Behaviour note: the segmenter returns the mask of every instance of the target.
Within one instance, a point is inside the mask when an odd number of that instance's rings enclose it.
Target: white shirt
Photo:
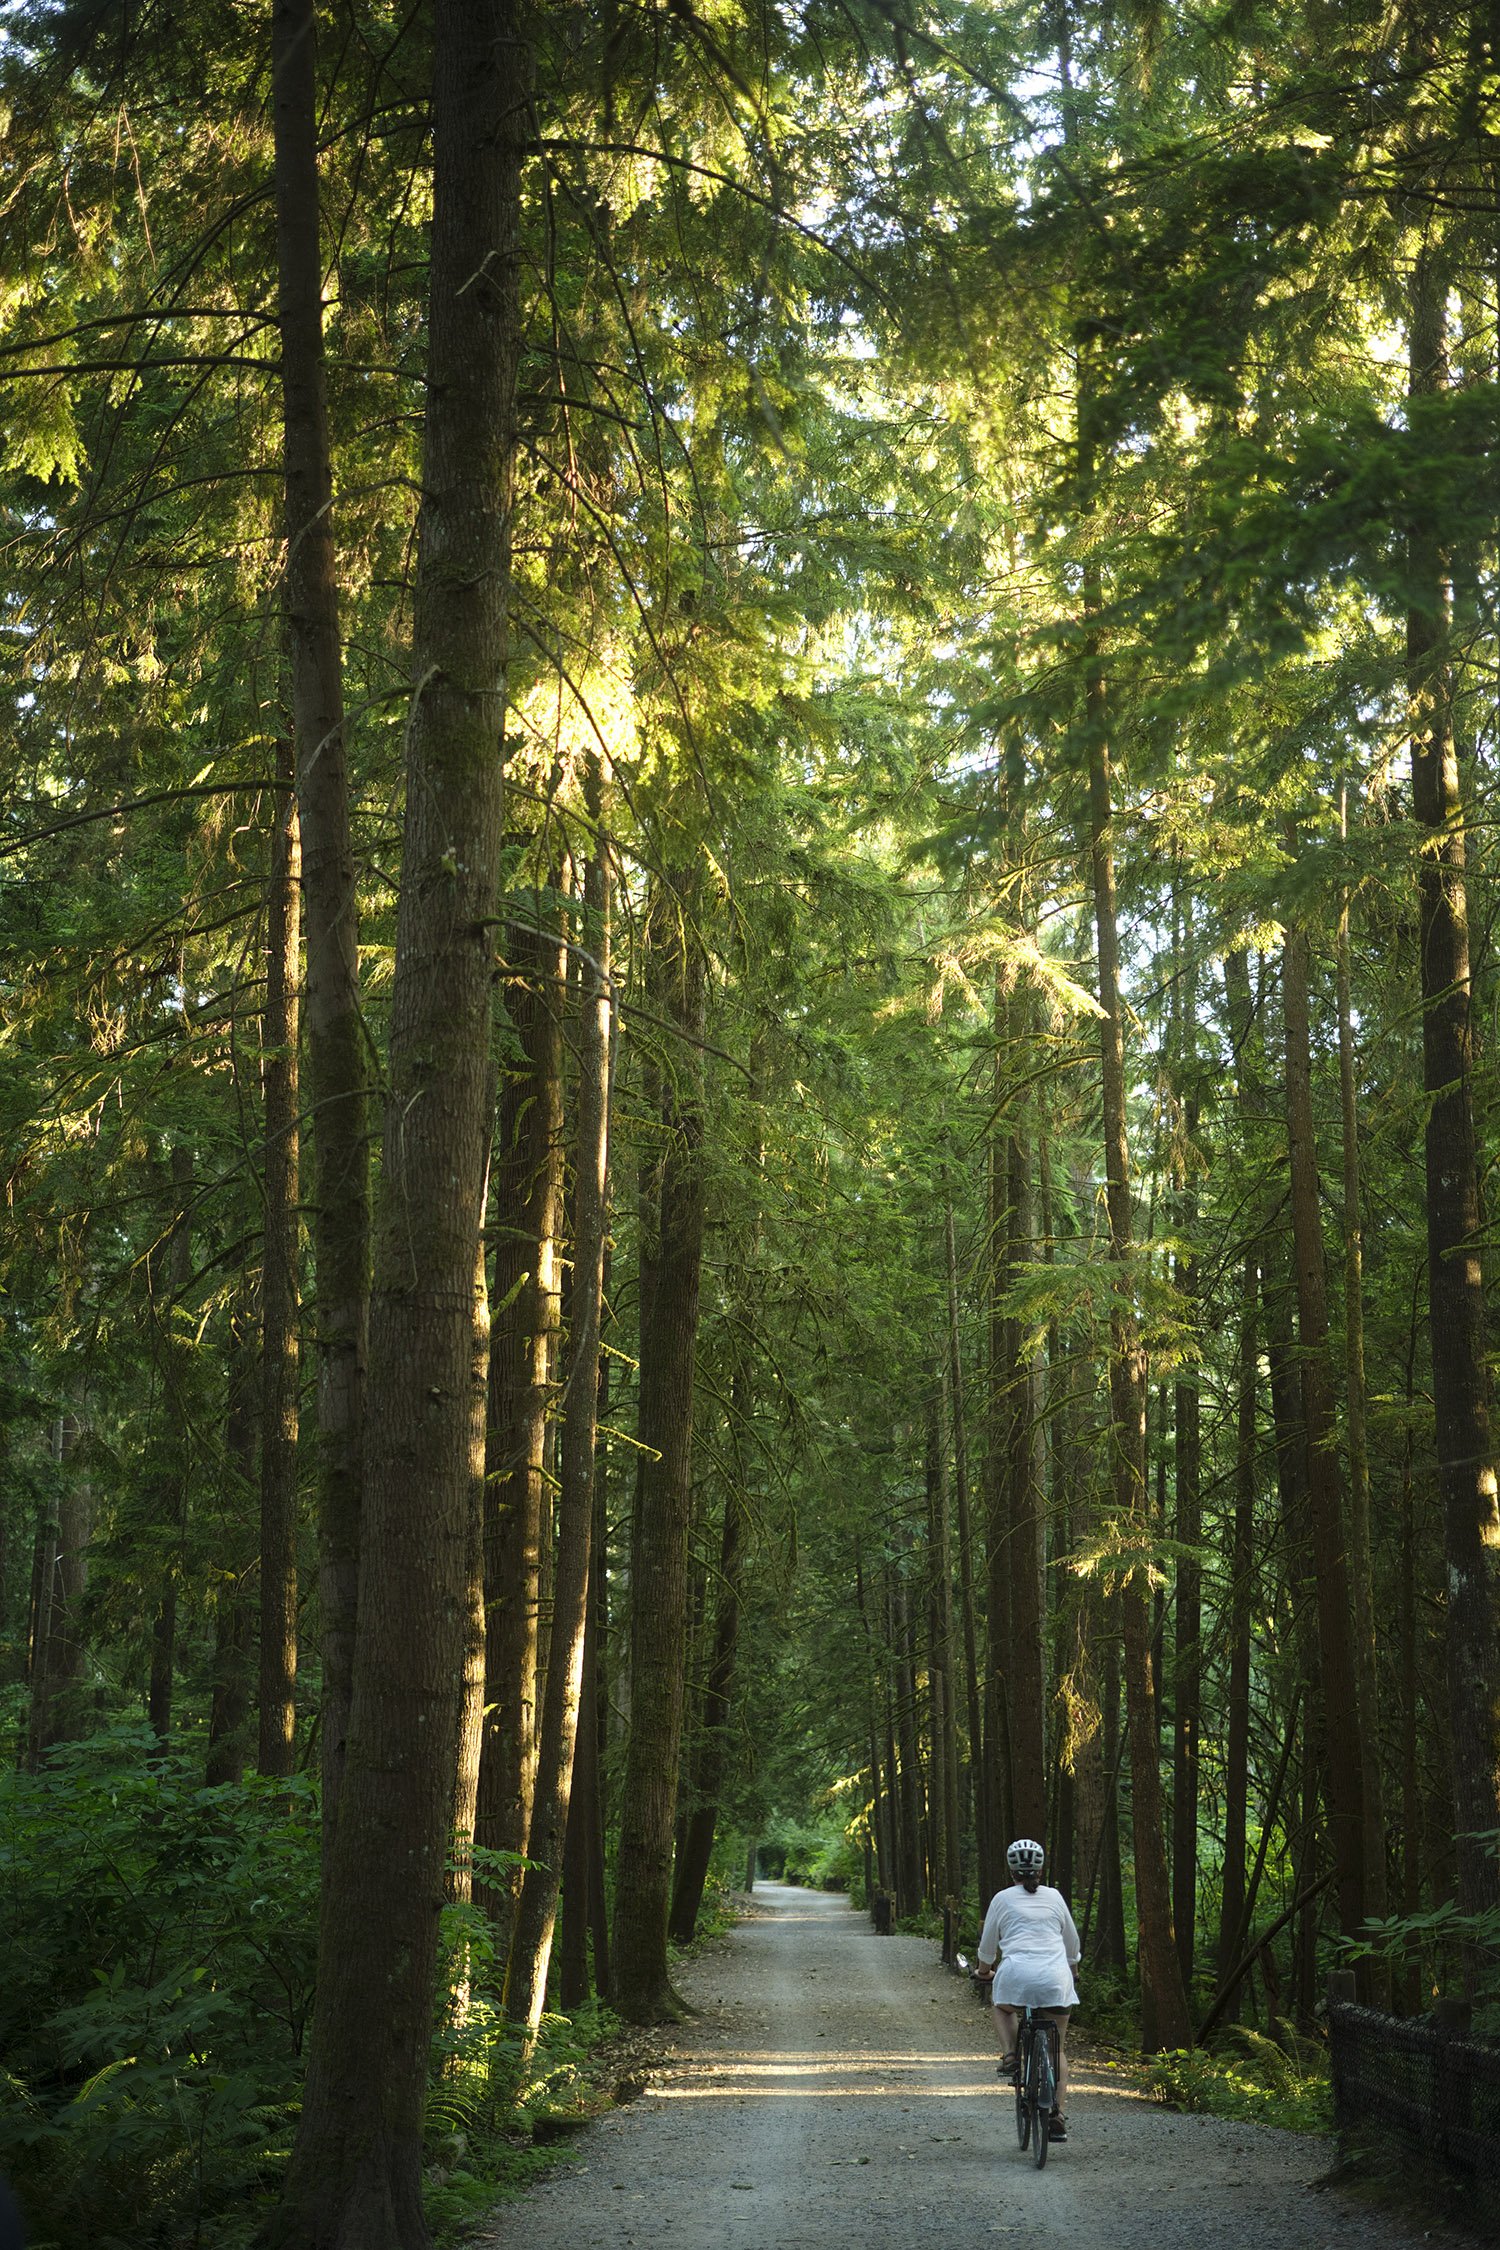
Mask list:
[[[1011,2007],[1036,2006],[1075,2007],[1079,2000],[1072,1973],[1081,1955],[1080,1941],[1068,1907],[1059,1890],[1042,1884],[1032,1894],[1019,1883],[997,1893],[990,1904],[978,1950],[979,1962],[988,1967],[1000,1957],[1001,1965],[991,1985],[991,2003]]]

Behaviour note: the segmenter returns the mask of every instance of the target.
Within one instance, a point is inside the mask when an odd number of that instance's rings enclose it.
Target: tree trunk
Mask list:
[[[59,1532],[57,1495],[44,1491],[39,1502],[34,1533],[27,1638],[25,1681],[28,1691],[28,1743],[26,1761],[28,1768],[33,1771],[50,1722],[48,1705],[51,1693],[51,1635],[57,1591]],[[58,1416],[53,1427],[53,1454],[56,1461],[61,1451],[63,1420]]]
[[[1201,1420],[1197,1369],[1181,1370],[1173,1389],[1175,1476],[1174,1538],[1177,1544],[1172,1678],[1173,1728],[1173,1916],[1184,1986],[1190,1990],[1194,1966],[1197,1901],[1199,1765],[1202,1665],[1202,1570],[1197,1551],[1201,1537]],[[1198,1260],[1191,1254],[1175,1261],[1175,1285],[1189,1325],[1195,1317],[1198,1283]],[[1180,1182],[1182,1232],[1189,1237],[1197,1219],[1197,1204],[1190,1173],[1185,1168]],[[1188,1095],[1185,1127],[1190,1145],[1186,1163],[1191,1165],[1191,1143],[1197,1130],[1197,1102]]]
[[[1190,1989],[1195,1955],[1201,1682],[1202,1569],[1196,1553],[1201,1536],[1199,1391],[1195,1375],[1174,1385],[1176,1477],[1174,1534],[1180,1550],[1177,1562],[1173,1675],[1173,1916],[1184,1985]],[[1190,1259],[1180,1268],[1179,1287],[1189,1300],[1197,1294],[1197,1263]]]
[[[536,1777],[540,1659],[539,1639],[547,1410],[552,1388],[552,1346],[560,1316],[558,1250],[563,1174],[562,1041],[564,958],[559,935],[540,929],[540,897],[529,919],[511,924],[511,972],[504,988],[512,1042],[502,1064],[494,1187],[496,1217],[485,1502],[486,1681],[476,1840],[485,1850],[524,1855],[528,1847]],[[507,1875],[486,1874],[479,1893],[495,1930],[499,1959],[507,1955],[522,1875],[518,1865]]]
[[[469,1499],[465,1582],[463,1653],[452,1823],[452,1862],[448,1894],[457,1903],[472,1903],[475,1891],[474,1866],[487,1661],[484,1524],[487,1421],[491,1329],[486,1250],[481,1236],[474,1272],[474,1326],[471,1341],[470,1395],[475,1418],[470,1434],[471,1456],[475,1469]],[[488,1208],[487,1186],[480,1207]]]
[[[894,1830],[891,1799],[891,1764],[882,1765],[880,1738],[881,1727],[880,1688],[885,1676],[885,1655],[876,1640],[870,1614],[861,1555],[855,1547],[855,1595],[864,1637],[867,1690],[867,1724],[871,1785],[870,1819],[879,1889],[894,1898],[897,1883]]]
[[[1364,1916],[1361,1720],[1350,1609],[1336,1425],[1330,1379],[1324,1253],[1312,1108],[1308,984],[1308,941],[1304,931],[1292,929],[1283,947],[1283,990],[1292,1222],[1295,1254],[1309,1528],[1317,1596],[1318,1642],[1322,1692],[1329,1833],[1337,1873],[1336,1888],[1341,1926],[1346,1936],[1358,1933]]]
[[[669,1933],[678,1943],[692,1942],[711,1863],[724,1783],[729,1767],[733,1697],[737,1669],[749,1523],[746,1502],[748,1468],[745,1440],[755,1408],[749,1349],[739,1345],[731,1377],[729,1466],[724,1502],[713,1647],[706,1674],[700,1735],[694,1752],[689,1815],[683,1829],[669,1921]],[[760,1240],[760,1207],[758,1202],[749,1232],[749,1257],[738,1275],[734,1293],[744,1306],[749,1294],[750,1267]],[[759,1091],[756,1055],[752,1049],[752,1100]],[[754,1154],[757,1181],[764,1164],[764,1146]]]
[[[297,1528],[300,1343],[298,1316],[299,1151],[298,1114],[300,825],[294,794],[277,798],[267,902],[267,988],[263,1035],[263,1258],[261,1292],[260,1410],[260,1614],[258,1770],[265,1776],[286,1777],[294,1770],[298,1599]]]
[[[169,1159],[174,1213],[159,1255],[147,1262],[152,1275],[153,1341],[159,1384],[159,1462],[154,1503],[162,1536],[162,1587],[152,1629],[147,1707],[149,1723],[163,1748],[170,1739],[175,1688],[179,1586],[184,1557],[188,1492],[187,1417],[179,1386],[185,1369],[175,1330],[175,1308],[192,1272],[189,1208],[194,1168],[192,1149],[174,1145]]]
[[[889,1636],[894,1658],[894,1710],[900,1825],[897,1861],[899,1913],[906,1915],[918,1914],[927,1899],[926,1801],[917,1721],[914,1634],[906,1581],[899,1565],[889,1571]]]
[[[254,1595],[251,1589],[257,1565],[254,1551],[243,1552],[247,1536],[253,1537],[256,1484],[256,1444],[261,1402],[261,1340],[248,1301],[243,1314],[237,1312],[233,1319],[224,1444],[229,1522],[234,1528],[235,1546],[229,1566],[220,1580],[214,1614],[215,1634],[205,1784],[210,1786],[241,1780],[248,1757],[255,1659],[252,1628]]]
[[[941,1409],[943,1392],[941,1382],[935,1382],[928,1406],[926,1471],[930,1597],[929,1615],[931,1716],[941,1855],[940,1895],[944,1900],[960,1898],[962,1887],[957,1718],[953,1655],[952,1576],[947,1458]]]
[[[475,1290],[494,1099],[490,1040],[501,835],[501,765],[515,381],[519,350],[519,181],[530,128],[527,57],[512,0],[437,0],[433,24],[433,186],[423,493],[413,639],[414,687],[407,728],[404,844],[391,1009],[389,1082],[371,1320],[366,1499],[352,1704],[343,1797],[323,1889],[318,1984],[302,2113],[272,2238],[280,2250],[426,2250],[421,2139],[436,1960],[453,1807],[473,1480]]]
[[[1341,899],[1336,948],[1342,1130],[1347,1426],[1349,1463],[1349,1559],[1362,1752],[1363,1862],[1366,1915],[1383,1920],[1388,1912],[1384,1794],[1380,1755],[1381,1739],[1374,1580],[1371,1541],[1371,1500],[1367,1434],[1362,1255],[1362,1214],[1350,952],[1350,897],[1346,886]],[[1378,2006],[1389,2002],[1388,1976],[1377,1961],[1366,1964],[1371,2000]],[[1339,801],[1341,835],[1348,837],[1347,784],[1340,782]]]
[[[727,1770],[743,1589],[742,1582],[747,1527],[742,1496],[732,1478],[725,1492],[714,1641],[705,1686],[702,1731],[692,1772],[693,1798],[675,1876],[668,1934],[679,1944],[692,1942],[712,1856],[721,1795]]]
[[[1107,1603],[1102,1621],[1106,1635],[1101,1677],[1102,1816],[1098,1842],[1098,1916],[1091,1958],[1097,1964],[1123,1974],[1128,1966],[1119,1798],[1124,1746],[1120,1721],[1120,1646],[1117,1596]]]
[[[63,1412],[53,1423],[52,1456],[59,1483],[57,1499],[44,1501],[39,1519],[32,1592],[26,1766],[34,1772],[48,1748],[76,1737],[83,1730],[83,1714],[78,1707],[78,1686],[83,1663],[82,1609],[88,1579],[88,1544],[92,1529],[93,1501],[90,1487],[68,1465],[81,1429],[75,1417]]]
[[[1470,961],[1462,784],[1452,719],[1449,570],[1438,517],[1423,514],[1408,539],[1407,683],[1415,816],[1432,838],[1419,863],[1424,1086],[1428,1101],[1425,1142],[1430,1323],[1438,1474],[1443,1508],[1447,1586],[1447,1725],[1453,1780],[1459,1902],[1466,1912],[1481,1912],[1500,1904],[1500,1863],[1480,1837],[1500,1827],[1500,1663],[1497,1659],[1496,1618],[1500,1586],[1500,1514],[1486,1357],[1479,1171],[1474,1120]],[[1448,277],[1437,251],[1426,245],[1415,260],[1409,330],[1409,397],[1416,412],[1447,385],[1446,308]]]
[[[667,1934],[677,1782],[683,1719],[695,1365],[704,1224],[702,1043],[705,1002],[705,964],[694,933],[677,901],[662,891],[654,901],[648,937],[655,1012],[684,1035],[660,1073],[658,1090],[662,1140],[641,1252],[639,1435],[641,1447],[630,1558],[630,1643],[631,1719],[618,1847],[613,1951],[614,2003],[626,2021],[674,2019],[682,2010],[667,1976]]]
[[[1217,1970],[1221,1984],[1234,1966],[1244,1917],[1248,1824],[1251,1628],[1254,1561],[1254,1528],[1257,1475],[1257,1386],[1258,1380],[1257,1301],[1260,1282],[1257,1253],[1252,1249],[1245,1255],[1239,1339],[1239,1375],[1233,1527],[1230,1560],[1229,1635],[1224,1792],[1224,1846]]]
[[[1422,1801],[1418,1727],[1420,1690],[1417,1666],[1417,1617],[1419,1598],[1419,1544],[1417,1535],[1413,1465],[1414,1421],[1421,1288],[1425,1277],[1425,1258],[1413,1278],[1404,1371],[1405,1422],[1402,1455],[1400,1526],[1400,1567],[1397,1596],[1397,1643],[1400,1685],[1401,1849],[1401,1914],[1411,1917],[1420,1911],[1422,1901],[1421,1870]],[[1403,1979],[1397,2011],[1410,2014],[1421,2010],[1421,1964],[1414,1960]]]
[[[597,1796],[596,1749],[597,1722],[593,1673],[591,1618],[586,1618],[574,1765],[564,1844],[561,1885],[561,1933],[558,1946],[559,2002],[564,2013],[570,2013],[586,2004],[591,1988],[589,1961],[589,1843]]]
[[[610,960],[610,888],[606,847],[601,842],[587,873],[585,895],[593,957],[585,962],[580,1047],[571,1313],[571,1361],[564,1410],[553,1613],[526,1872],[512,1940],[505,1990],[505,2014],[534,2038],[543,2010],[568,1821],[580,1713],[592,1551],[603,1275],[608,1213],[608,1166],[611,1098],[610,1069],[614,991]]]
[[[318,1359],[319,1583],[323,1678],[320,1733],[325,1851],[337,1819],[348,1725],[359,1562],[362,1433],[369,1308],[368,1057],[360,1000],[356,871],[351,843],[324,355],[314,0],[272,0],[273,131],[283,418],[286,560],[284,607],[289,652],[307,954],[306,1011],[309,1110],[313,1120],[312,1231],[316,1273],[315,1340]]]
[[[988,1164],[986,1283],[987,1388],[984,1439],[984,1497],[986,1569],[986,1701],[982,1764],[988,1811],[982,1827],[990,1845],[990,1865],[981,1867],[981,1896],[986,1899],[1007,1880],[1005,1854],[1008,1841],[1017,1834],[1014,1807],[1015,1778],[1010,1755],[1009,1691],[1012,1662],[1009,1455],[1010,1388],[1014,1372],[1008,1361],[1009,1330],[1002,1307],[1009,1284],[1013,1232],[1010,1207],[1012,1181],[1008,1138],[997,1126],[989,1137]],[[994,1015],[996,1050],[993,1083],[997,1118],[1006,1099],[1003,1048],[1008,1032],[1008,1007],[997,980]]]
[[[1128,1548],[1150,1546],[1145,1448],[1147,1373],[1135,1317],[1128,1303],[1133,1228],[1127,1133],[1127,1094],[1112,835],[1112,788],[1103,679],[1095,663],[1088,682],[1089,784],[1089,841],[1096,930],[1106,1193],[1111,1257],[1119,1273],[1111,1324],[1110,1391],[1115,1500],[1121,1538]],[[1142,2002],[1142,2040],[1147,2051],[1185,2046],[1190,2040],[1190,2021],[1174,1934],[1151,1674],[1149,1599],[1143,1568],[1134,1566],[1120,1587],[1123,1664],[1132,1783],[1132,1814]],[[1096,566],[1091,566],[1084,604],[1090,614],[1099,606]]]
[[[971,1800],[982,1898],[985,1874],[994,1866],[989,1828],[990,1795],[982,1774],[984,1747],[977,1641],[967,1435],[952,1199],[945,1194],[944,1219],[948,1333],[948,1373],[958,1540],[958,1575],[963,1639],[965,1699],[968,1724]]]
[[[1025,1355],[1023,1323],[1008,1315],[1003,1324],[1008,1406],[1005,1454],[1009,1622],[1007,1692],[1013,1825],[1018,1835],[1044,1842],[1047,1834],[1047,1780],[1044,1619],[1042,1597],[1042,1494],[1036,1470],[1032,1379]],[[1008,1145],[1008,1207],[1010,1239],[1006,1261],[1007,1285],[1031,1255],[1033,1226],[1029,1149],[1018,1116],[1012,1122]],[[1018,999],[1012,1006],[1012,1036],[1025,1039],[1030,1013]]]
[[[585,1834],[588,1859],[587,1899],[595,1991],[601,1999],[609,2000],[613,1992],[610,1904],[606,1880],[606,1786],[613,1714],[611,1708],[608,1661],[611,1642],[611,1560],[608,1497],[607,1450],[601,1447],[597,1461],[590,1597],[586,1632],[585,1680],[593,1716],[590,1735],[592,1784],[591,1817]],[[599,1428],[604,1429],[610,1397],[610,1358],[602,1353],[599,1372]],[[606,1242],[603,1292],[605,1335],[610,1317],[610,1249]],[[613,1026],[613,1037],[618,1044],[618,1015]]]

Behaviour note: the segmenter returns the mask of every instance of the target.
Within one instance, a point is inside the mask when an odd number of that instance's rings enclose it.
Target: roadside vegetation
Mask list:
[[[1105,0],[611,0],[592,8],[395,0],[14,0],[0,26],[0,668],[6,787],[0,794],[0,2143],[45,2242],[188,2250],[263,2228],[265,2250],[426,2250],[589,2101],[594,2042],[675,2022],[674,1963],[748,1865],[891,1902],[903,1929],[978,1918],[1016,1834],[1037,1836],[1075,1910],[1096,2003],[1183,2098],[1308,2113],[1328,1971],[1401,2015],[1466,1991],[1484,2028],[1500,2012],[1500,1595],[1489,1208],[1500,1129],[1500,357],[1495,290],[1496,23],[1477,0],[1121,7]]]

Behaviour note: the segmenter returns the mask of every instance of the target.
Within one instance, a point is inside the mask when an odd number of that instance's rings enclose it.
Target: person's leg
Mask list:
[[[1014,2062],[1017,2038],[1018,2011],[996,2003],[993,2008],[993,2013],[1002,2051],[1002,2063],[1008,2060]]]
[[[1058,2032],[1058,2065],[1055,2107],[1060,2111],[1064,2109],[1067,2086],[1067,2051],[1066,2044],[1070,2010],[1054,2010],[1053,2016]]]

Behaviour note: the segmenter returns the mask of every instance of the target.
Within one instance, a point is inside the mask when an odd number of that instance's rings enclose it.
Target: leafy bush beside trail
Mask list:
[[[190,1755],[164,1755],[148,1727],[126,1723],[52,1754],[41,1772],[0,1775],[0,2057],[0,2169],[22,2197],[34,2250],[245,2250],[278,2189],[300,2101],[304,2045],[315,1995],[320,1819],[311,1783],[258,1778],[206,1788]],[[491,1996],[494,1969],[488,1930],[478,1910],[454,1905],[444,1911],[442,1976],[429,2099],[428,2211],[440,2241],[454,2240],[508,2185],[556,2158],[551,2142],[611,2098],[587,2069],[589,2053],[614,2027],[603,2010],[545,2019],[542,2040],[529,2058]]]
[[[1332,2131],[1332,2094],[1328,2073],[1293,2060],[1270,2038],[1244,2027],[1234,2027],[1231,2040],[1212,2051],[1197,2048],[1158,2054],[1147,2065],[1145,2086],[1152,2097],[1169,2107],[1317,2135]]]
[[[246,2236],[289,2144],[313,1993],[317,1919],[318,1821],[309,1784],[258,1779],[206,1788],[184,1757],[164,1757],[147,1727],[125,1724],[53,1754],[42,1771],[0,1780],[0,1885],[6,1941],[0,1988],[0,2045],[7,2073],[0,2101],[0,2162],[24,2200],[37,2250],[209,2242],[228,2250]]]

